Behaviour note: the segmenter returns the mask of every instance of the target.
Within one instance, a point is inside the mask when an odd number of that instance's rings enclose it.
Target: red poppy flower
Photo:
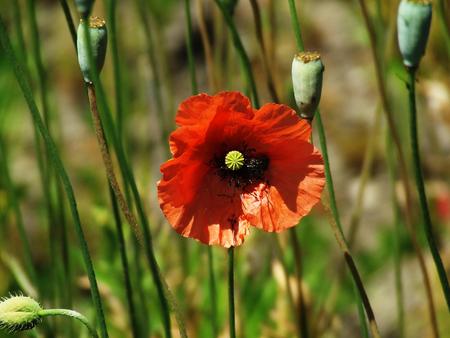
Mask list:
[[[278,232],[296,225],[302,217],[306,215],[319,200],[325,183],[322,157],[309,141],[311,132],[310,125],[296,115],[295,111],[284,105],[269,103],[258,110],[252,109],[249,99],[237,92],[223,92],[213,96],[202,94],[190,97],[179,106],[176,118],[177,128],[170,136],[170,149],[173,157],[161,166],[162,178],[158,183],[158,193],[161,209],[171,225],[181,235],[194,238],[206,244],[215,244],[227,247],[241,245],[251,225],[270,232]]]

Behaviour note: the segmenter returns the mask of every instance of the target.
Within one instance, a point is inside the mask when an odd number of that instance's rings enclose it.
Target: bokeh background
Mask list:
[[[432,337],[421,274],[403,222],[395,214],[394,193],[402,210],[404,199],[398,180],[390,180],[387,157],[393,153],[387,139],[386,124],[381,109],[369,39],[358,1],[330,0],[296,2],[306,47],[320,52],[325,66],[324,85],[320,107],[326,131],[339,209],[346,232],[352,219],[358,226],[352,251],[373,306],[383,337],[399,337],[398,302],[394,263],[397,256],[401,263],[401,303],[404,310],[405,337]],[[173,120],[178,104],[191,93],[187,54],[184,2],[172,0],[130,0],[117,2],[117,35],[121,73],[120,92],[116,91],[110,47],[101,76],[111,107],[119,94],[123,103],[123,136],[149,219],[157,258],[162,272],[179,303],[190,337],[212,337],[206,247],[192,240],[180,238],[165,221],[157,204],[156,183],[160,176],[158,167],[168,156],[167,133],[175,128]],[[24,57],[38,105],[42,106],[39,71],[34,55],[35,41],[30,20],[35,7],[52,132],[72,182],[98,277],[111,337],[131,337],[117,242],[107,183],[90,116],[87,98],[67,24],[60,2],[55,0],[0,0],[0,15],[6,22],[15,50],[20,48],[20,26],[26,51]],[[0,49],[0,137],[19,204],[39,276],[40,302],[46,306],[62,307],[70,294],[73,307],[94,320],[87,279],[65,199],[57,224],[49,224],[39,172],[33,127],[28,109],[10,68]],[[239,337],[295,337],[297,332],[286,284],[287,276],[293,299],[297,298],[294,260],[288,234],[273,235],[254,229],[243,246],[236,250],[237,325]],[[417,83],[420,137],[427,192],[441,254],[448,272],[450,267],[450,56],[436,14],[433,19],[428,47],[420,67]],[[303,287],[312,337],[360,337],[354,291],[322,205],[318,207],[296,227],[302,250]],[[213,0],[191,0],[193,43],[199,91],[210,93],[225,90],[248,91],[241,67],[223,19]],[[406,75],[398,52],[395,25],[398,1],[367,1],[379,38],[390,103],[409,159]],[[267,56],[280,101],[294,107],[290,72],[291,62],[296,50],[287,1],[259,0]],[[16,226],[17,222],[3,172],[0,179],[0,295],[19,292],[36,296],[36,285],[31,285],[24,268],[23,249]],[[136,296],[140,319],[151,337],[162,337],[161,315],[152,280],[130,230],[125,228],[134,288],[143,292]],[[250,1],[238,0],[233,16],[252,64],[262,103],[272,101],[266,82],[268,69],[263,62]],[[419,211],[416,206],[415,228],[423,248],[430,276],[441,337],[450,337],[450,318],[422,230]],[[227,312],[226,249],[213,247],[217,288],[220,337],[228,337]],[[64,337],[67,333],[67,320],[53,320],[37,333],[43,337]],[[61,225],[67,230],[69,255],[62,260]],[[105,1],[97,1],[92,14],[107,17]],[[209,60],[202,40],[205,31],[210,42]],[[76,338],[87,335],[73,323]],[[69,0],[72,17],[78,22],[76,10]],[[365,186],[361,199],[357,195],[363,181]],[[60,280],[69,273],[70,284]],[[367,178],[362,179],[364,165]]]

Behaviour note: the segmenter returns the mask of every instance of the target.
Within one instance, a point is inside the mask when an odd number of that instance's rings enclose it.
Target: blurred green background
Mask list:
[[[387,162],[390,146],[386,144],[386,126],[381,111],[368,35],[357,1],[323,0],[297,1],[306,49],[320,51],[325,68],[321,110],[327,134],[331,163],[340,212],[346,231],[357,206],[357,194],[367,149],[372,148],[373,157],[364,194],[357,233],[352,251],[373,306],[383,337],[399,337],[394,262],[397,245],[401,256],[405,337],[431,337],[428,315],[422,279],[412,247],[402,222],[395,222],[392,191],[397,194],[402,209],[404,198],[398,182],[391,184]],[[117,33],[121,75],[120,92],[116,92],[110,46],[101,78],[111,106],[120,94],[123,104],[123,134],[126,147],[149,218],[157,258],[162,272],[178,301],[190,337],[213,337],[210,316],[210,298],[206,247],[192,240],[180,238],[164,220],[157,201],[156,182],[160,177],[159,166],[168,156],[167,133],[175,128],[173,120],[178,104],[191,93],[187,56],[184,2],[171,0],[130,0],[117,2]],[[35,296],[40,289],[39,301],[47,307],[62,307],[70,294],[73,307],[93,320],[95,315],[89,295],[87,278],[65,199],[57,224],[49,224],[39,172],[33,127],[25,102],[6,59],[0,49],[0,138],[22,214],[39,280],[38,288],[30,284],[24,268],[23,251],[4,171],[0,176],[0,296],[20,292]],[[74,48],[60,2],[55,0],[39,0],[34,3],[46,84],[51,129],[72,182],[99,282],[111,337],[131,337],[129,321],[113,215],[110,206],[107,182],[91,121],[87,99]],[[284,233],[275,236],[253,228],[244,245],[236,249],[236,297],[238,337],[295,337],[297,329],[286,286],[286,271],[293,298],[297,298],[294,259],[288,235]],[[434,16],[426,54],[421,63],[417,82],[420,136],[426,185],[440,251],[448,272],[450,265],[450,59],[441,28]],[[360,337],[360,331],[353,287],[321,205],[296,228],[302,246],[303,286],[312,337]],[[212,0],[191,0],[193,43],[199,90],[210,94],[223,90],[247,91],[239,61],[220,13]],[[397,48],[395,21],[398,1],[367,1],[379,34],[390,101],[409,157],[406,77]],[[291,61],[296,50],[287,1],[259,0],[263,30],[270,67],[281,102],[294,106],[290,74]],[[150,275],[130,230],[126,227],[126,239],[135,291],[140,321],[150,337],[163,337],[159,304]],[[29,0],[0,0],[0,14],[6,22],[15,50],[19,51],[22,30],[25,52],[23,56],[38,105],[42,106],[41,89],[35,57]],[[266,86],[267,70],[262,61],[250,1],[239,0],[233,15],[246,50],[250,57],[262,103],[272,101]],[[450,318],[420,224],[419,209],[416,207],[416,227],[429,271],[441,337],[450,337]],[[217,288],[220,337],[228,337],[227,315],[226,249],[213,247]],[[75,337],[87,337],[85,330],[65,319],[48,320],[37,333],[44,337],[65,337],[71,329]],[[208,68],[202,36],[202,25],[209,36],[212,62]],[[60,222],[68,229],[68,255],[65,261]],[[97,0],[93,14],[106,17],[106,4]],[[70,0],[71,14],[78,23],[78,16]],[[173,319],[174,337],[179,336]],[[69,285],[63,281],[69,272]]]

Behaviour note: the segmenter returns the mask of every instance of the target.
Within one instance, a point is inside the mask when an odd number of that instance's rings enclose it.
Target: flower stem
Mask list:
[[[434,337],[438,337],[438,333],[437,322],[433,298],[429,276],[421,248],[419,244],[415,230],[413,226],[413,199],[411,190],[409,184],[409,176],[404,153],[402,148],[400,136],[398,131],[388,98],[381,57],[379,56],[376,31],[373,23],[370,18],[368,9],[365,0],[359,0],[362,14],[367,30],[370,42],[378,89],[384,114],[386,118],[393,143],[395,149],[397,154],[398,162],[399,175],[401,179],[406,199],[406,209],[404,213],[405,223],[407,230],[416,254],[423,279],[431,325]]]
[[[160,272],[153,248],[152,237],[149,227],[148,221],[145,213],[133,173],[126,157],[124,148],[122,142],[119,140],[113,120],[112,115],[105,98],[106,96],[97,71],[94,68],[91,74],[96,91],[98,94],[100,106],[104,109],[101,116],[102,110],[99,111],[101,121],[105,121],[106,130],[110,137],[117,156],[123,180],[129,184],[137,210],[140,221],[143,237],[143,245],[147,261],[149,266],[153,281],[155,284],[162,311],[164,328],[166,337],[171,337],[170,311],[169,304],[170,304],[175,313],[181,337],[186,337],[185,327],[177,305],[163,277]],[[88,33],[88,29],[84,29],[88,50],[90,64],[94,64],[92,61],[92,52],[90,44],[90,36]],[[84,20],[83,24],[88,24]]]
[[[108,336],[104,314],[95,274],[94,269],[88,247],[81,224],[76,201],[72,185],[57,150],[56,146],[43,122],[33,97],[31,89],[24,72],[12,49],[3,21],[0,17],[0,42],[6,57],[12,68],[27,103],[35,125],[44,139],[45,145],[55,169],[61,180],[68,200],[74,223],[76,235],[80,245],[82,254],[91,288],[91,296],[95,306],[100,326],[101,334],[102,338],[107,338]]]
[[[262,25],[261,13],[259,5],[257,0],[250,0],[251,5],[254,18],[256,35],[261,51],[262,58],[263,64],[265,70],[266,76],[267,87],[273,101],[275,102],[279,102],[279,99],[276,90],[273,75],[271,71],[267,54],[266,46],[264,40]]]
[[[77,49],[76,43],[77,37],[76,29],[71,15],[70,8],[67,2],[67,0],[60,0],[60,3],[63,9],[64,14],[68,25],[72,41],[73,44],[75,49]]]
[[[125,240],[122,223],[119,212],[119,208],[118,203],[111,185],[109,186],[110,198],[112,204],[113,212],[117,232],[119,244],[119,250],[122,267],[124,276],[125,288],[129,312],[130,321],[132,330],[133,338],[139,338],[139,328],[135,305],[129,267]]]
[[[197,93],[198,91],[197,81],[196,79],[195,62],[193,53],[192,32],[192,22],[190,8],[190,0],[184,0],[185,8],[185,14],[187,23],[186,26],[187,28],[186,33],[187,47],[188,61],[191,83],[192,92]]]
[[[107,3],[107,16],[109,24],[108,34],[112,53],[113,69],[115,92],[115,99],[117,128],[119,137],[121,139],[123,138],[124,118],[122,80],[119,56],[118,46],[118,42],[116,24],[116,16],[117,0],[109,0]]]
[[[234,247],[230,247],[228,250],[228,291],[229,313],[229,322],[230,338],[236,338],[235,315],[234,286]]]
[[[88,330],[90,334],[93,338],[98,338],[98,335],[96,331],[91,325],[87,319],[86,317],[85,317],[81,314],[73,310],[63,309],[45,309],[47,310],[43,310],[39,311],[39,316],[41,317],[58,316],[63,316],[73,318],[81,322]]]
[[[214,260],[212,248],[211,246],[207,246],[208,258],[209,285],[211,301],[211,322],[213,334],[213,337],[218,337],[219,331],[217,320],[217,291],[215,278],[214,271]]]
[[[408,88],[409,93],[410,123],[410,132],[413,166],[415,178],[423,220],[424,231],[440,280],[442,288],[446,301],[448,309],[450,310],[450,288],[445,269],[440,256],[436,241],[433,234],[433,227],[429,211],[422,171],[419,148],[417,130],[417,113],[415,93],[415,80],[416,68],[408,68],[409,79]]]
[[[319,138],[320,143],[324,160],[325,172],[326,181],[330,198],[330,205],[334,220],[330,222],[333,231],[339,245],[344,255],[345,260],[355,283],[368,318],[371,332],[374,338],[380,337],[378,328],[374,314],[369,300],[360,276],[349,250],[345,238],[342,228],[336,201],[334,188],[329,161],[325,132],[321,118],[320,111],[317,111],[315,115],[316,116]],[[289,0],[291,17],[296,38],[297,43],[297,47],[300,51],[304,51],[304,46],[294,0]]]
[[[398,332],[399,338],[404,338],[405,334],[404,309],[404,295],[402,279],[402,269],[401,265],[402,259],[401,245],[402,235],[402,231],[400,221],[400,211],[396,196],[395,189],[396,169],[395,164],[394,153],[392,147],[392,140],[388,132],[386,135],[386,149],[390,183],[394,218],[394,248],[395,246],[394,255],[394,261],[395,283],[396,292],[397,310]]]
[[[251,64],[248,56],[243,45],[233,19],[230,13],[223,2],[219,0],[214,0],[220,9],[230,32],[235,48],[240,58],[243,67],[244,75],[247,81],[247,85],[250,87],[252,95],[252,102],[255,107],[259,107],[259,99],[257,91],[256,85],[251,68]]]
[[[218,337],[217,308],[217,295],[214,271],[212,246],[207,246],[207,252],[208,266],[210,295],[211,299],[211,320],[212,330],[214,337]],[[192,94],[195,95],[198,93],[198,88],[196,76],[195,60],[192,43],[192,24],[190,6],[190,0],[185,0],[185,10],[187,30],[187,36],[186,36],[188,48],[188,55],[192,90]],[[203,37],[202,40],[205,47],[206,56],[208,56],[208,47],[209,42],[207,37]],[[212,61],[206,64],[208,68],[212,65]],[[212,69],[209,70],[211,74],[210,78],[213,79]],[[209,86],[213,86],[212,79]],[[201,3],[197,5],[201,8]]]
[[[102,123],[97,106],[97,100],[95,88],[93,84],[88,84],[87,87],[90,106],[96,135],[105,168],[110,185],[114,192],[115,196],[124,215],[130,225],[138,240],[138,241],[142,243],[142,236],[136,219],[134,215],[131,211],[125,199],[115,174],[112,159],[110,155]]]
[[[298,321],[300,328],[301,335],[299,336],[302,338],[308,338],[309,336],[308,320],[307,315],[307,307],[305,303],[305,299],[302,285],[303,275],[302,277],[303,271],[302,256],[300,244],[295,228],[290,228],[290,238],[292,245],[294,253],[295,261],[295,268],[297,280],[298,306],[298,311],[299,316]]]

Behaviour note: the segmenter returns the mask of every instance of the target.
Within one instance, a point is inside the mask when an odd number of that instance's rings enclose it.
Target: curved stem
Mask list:
[[[40,317],[61,316],[63,316],[73,318],[81,322],[88,330],[90,334],[93,338],[98,338],[98,335],[96,331],[91,325],[87,319],[86,317],[85,317],[81,314],[73,310],[63,309],[45,309],[47,310],[42,310],[38,313]]]
[[[436,314],[431,287],[430,280],[422,250],[419,244],[415,230],[413,226],[413,199],[411,190],[409,184],[409,176],[404,153],[402,148],[401,141],[388,98],[382,65],[382,59],[378,55],[376,31],[370,18],[367,6],[365,0],[359,0],[360,5],[364,21],[368,32],[375,69],[378,90],[380,95],[382,107],[387,120],[390,133],[397,155],[399,167],[399,175],[401,179],[406,199],[406,206],[404,214],[406,227],[417,258],[422,275],[427,301],[430,320],[434,337],[438,337],[438,332]]]
[[[235,316],[234,287],[234,248],[230,247],[228,250],[228,292],[229,314],[229,322],[230,338],[236,338]]]
[[[422,171],[419,148],[417,130],[417,114],[415,94],[415,80],[416,68],[408,68],[409,80],[408,88],[409,92],[410,122],[410,133],[412,153],[414,174],[418,193],[423,220],[424,231],[440,280],[442,288],[447,304],[448,309],[450,310],[450,288],[445,268],[442,262],[434,235],[433,234],[433,227],[429,211]]]
[[[114,170],[112,159],[110,155],[100,116],[97,107],[97,100],[95,88],[93,84],[88,84],[87,86],[89,101],[97,139],[100,149],[108,179],[116,197],[120,207],[125,217],[132,228],[139,242],[142,243],[142,236],[136,219],[134,215],[131,211],[126,201],[116,177]]]
[[[94,269],[79,215],[76,201],[71,182],[59,155],[56,146],[42,120],[40,114],[33,97],[31,89],[22,67],[19,63],[12,49],[11,44],[7,35],[5,25],[0,17],[0,41],[8,61],[13,69],[15,75],[27,103],[34,122],[43,138],[51,160],[57,173],[61,179],[65,192],[67,196],[74,223],[76,235],[80,245],[82,254],[91,288],[91,296],[95,306],[100,324],[101,333],[103,338],[107,338],[108,336],[104,314],[96,278]]]
[[[252,101],[254,106],[257,107],[259,106],[259,99],[257,91],[256,85],[251,68],[251,64],[248,56],[243,45],[236,27],[233,19],[230,13],[225,6],[222,1],[218,0],[214,0],[220,9],[225,20],[233,40],[234,45],[239,56],[243,67],[245,77],[247,81],[247,85],[250,87],[252,95]]]
[[[175,313],[181,337],[186,337],[185,327],[177,305],[163,277],[160,273],[159,268],[153,248],[152,237],[147,219],[131,167],[127,160],[122,142],[119,140],[113,120],[112,115],[105,98],[106,96],[97,72],[94,68],[91,74],[95,88],[98,94],[100,106],[105,110],[101,116],[101,120],[105,122],[106,130],[111,138],[113,147],[115,149],[123,179],[128,182],[135,202],[143,236],[143,246],[153,281],[155,284],[163,315],[163,322],[166,337],[172,337],[169,303]],[[88,29],[84,29],[88,50],[89,59],[92,60],[92,52],[90,44],[90,36],[88,33]],[[82,21],[86,25],[86,21]],[[90,64],[95,64],[91,61]]]

